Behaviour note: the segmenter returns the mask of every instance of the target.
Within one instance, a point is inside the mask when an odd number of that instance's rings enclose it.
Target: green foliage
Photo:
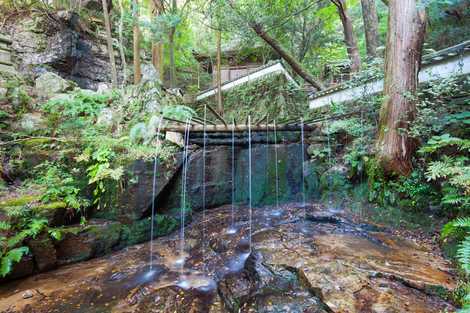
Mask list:
[[[428,141],[424,146],[420,148],[419,152],[423,154],[428,153],[432,153],[449,146],[455,146],[458,150],[463,151],[470,151],[470,140],[466,139],[462,139],[457,137],[453,137],[447,133],[438,136],[434,136],[430,139]]]
[[[2,235],[0,238],[0,276],[4,277],[11,272],[13,264],[19,262],[23,256],[29,253],[28,247],[23,245],[26,239],[34,238],[43,232],[49,233],[54,238],[60,238],[60,230],[55,228],[49,228],[47,219],[36,217],[34,211],[29,205],[19,207],[8,207],[3,209],[9,221],[2,221],[1,225]]]
[[[78,188],[79,184],[76,178],[72,175],[64,168],[47,161],[36,167],[38,178],[34,180],[34,183],[45,188],[45,190],[41,197],[41,201],[44,203],[48,203],[58,201],[64,201],[68,207],[78,210],[85,207],[89,204],[87,200],[80,196],[80,188]]]
[[[25,82],[17,78],[12,78],[5,83],[5,87],[7,90],[6,99],[11,104],[13,108],[16,113],[24,113],[27,109],[27,107],[30,103],[32,99],[28,94],[25,88]]]
[[[307,114],[307,101],[306,96],[302,91],[298,89],[282,75],[273,75],[269,77],[246,83],[243,85],[228,91],[223,94],[224,108],[224,114],[227,121],[234,119],[237,121],[243,121],[247,119],[250,114],[252,121],[256,121],[268,115],[270,120],[274,118],[280,120],[295,116],[301,117]],[[199,116],[203,115],[203,104],[198,106]],[[206,101],[214,108],[213,98]]]
[[[446,240],[452,238],[456,239],[459,243],[455,257],[459,265],[463,272],[463,282],[461,282],[456,290],[455,295],[457,299],[463,307],[461,312],[466,312],[470,307],[470,286],[468,282],[468,278],[470,274],[470,217],[459,217],[447,223],[443,228],[441,232],[441,239]]]
[[[1,256],[0,263],[0,276],[4,278],[7,274],[11,272],[13,264],[17,263],[21,260],[23,256],[29,253],[29,251],[28,247],[22,246],[24,247],[15,248],[11,250],[10,250],[5,254]]]

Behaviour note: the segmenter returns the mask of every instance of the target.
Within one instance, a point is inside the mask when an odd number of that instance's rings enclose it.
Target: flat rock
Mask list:
[[[308,216],[325,217],[302,221],[299,217],[304,210],[295,206],[281,206],[281,214],[268,218],[269,207],[253,209],[252,249],[249,254],[249,224],[247,220],[247,208],[237,208],[234,226],[230,223],[231,207],[227,206],[206,211],[204,221],[201,214],[194,214],[192,223],[186,226],[184,242],[178,232],[153,240],[152,268],[149,264],[150,243],[137,245],[107,256],[72,265],[0,286],[0,311],[17,312],[160,312],[164,313],[181,312],[252,312],[375,313],[402,312],[435,313],[456,310],[441,296],[453,291],[456,285],[450,265],[442,256],[425,244],[419,244],[384,231],[371,231],[367,225],[355,224],[343,213],[332,218],[319,204],[304,207]],[[20,291],[41,289],[41,297],[23,298]],[[232,225],[239,230],[234,233],[226,232]],[[208,243],[223,242],[223,249],[217,244]]]

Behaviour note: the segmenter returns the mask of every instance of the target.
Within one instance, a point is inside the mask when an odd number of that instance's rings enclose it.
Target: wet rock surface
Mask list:
[[[454,307],[440,297],[455,288],[455,283],[448,263],[439,255],[426,246],[398,237],[378,228],[352,222],[345,213],[332,213],[318,205],[310,205],[304,209],[294,205],[285,205],[275,215],[272,207],[253,208],[252,233],[250,237],[249,210],[245,207],[235,207],[235,224],[231,225],[231,206],[209,210],[204,214],[195,214],[190,225],[186,227],[184,246],[180,240],[179,233],[157,239],[153,243],[152,266],[150,266],[150,243],[134,246],[107,256],[68,266],[21,280],[0,285],[0,312],[227,312],[342,312],[428,312],[454,311]],[[234,226],[235,232],[229,231]]]
[[[275,203],[276,185],[272,182],[276,180],[275,152],[278,156],[279,198],[281,202],[301,201],[302,195],[301,183],[302,177],[302,145],[297,143],[276,145],[252,144],[252,151],[253,164],[252,185],[252,203],[256,206],[268,205]],[[209,146],[206,151],[206,169],[205,182],[202,170],[204,162],[203,151],[199,149],[192,152],[188,159],[187,188],[189,205],[195,212],[203,208],[202,194],[203,183],[206,189],[206,207],[211,208],[232,202],[232,146]],[[234,194],[235,202],[247,203],[248,195],[248,146],[236,146],[234,156],[235,161],[234,168]],[[158,199],[159,207],[162,211],[179,208],[181,204],[182,171],[181,170],[168,186],[168,192],[163,192]],[[307,199],[312,199],[318,196],[318,178],[316,172],[306,163],[305,190]]]

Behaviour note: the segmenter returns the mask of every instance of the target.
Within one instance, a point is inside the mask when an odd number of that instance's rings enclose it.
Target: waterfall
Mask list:
[[[151,222],[150,241],[150,258],[149,262],[150,266],[150,271],[152,271],[153,267],[153,245],[154,233],[155,213],[156,189],[157,173],[156,175],[157,169],[157,163],[158,159],[157,152],[154,159],[153,177],[152,192],[151,218]],[[162,117],[159,121],[157,129],[156,138],[157,142],[156,143],[156,151],[158,148],[160,143],[159,140],[160,133],[162,121]]]

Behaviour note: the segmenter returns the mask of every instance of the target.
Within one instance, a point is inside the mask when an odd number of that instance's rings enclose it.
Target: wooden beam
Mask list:
[[[206,132],[231,132],[233,127],[228,127],[225,125],[206,125]],[[279,131],[300,131],[300,126],[296,125],[277,125],[276,129]],[[179,125],[168,125],[161,130],[166,131],[179,132],[183,133],[185,130],[185,126]],[[265,131],[268,129],[274,129],[275,125],[273,124],[266,125],[252,125],[251,130],[255,132],[258,131]],[[204,125],[191,125],[190,130],[192,132],[204,132]],[[238,125],[234,128],[236,132],[243,132],[248,130],[248,125]],[[306,131],[313,130],[317,127],[316,126],[310,125],[305,125],[304,128]]]

